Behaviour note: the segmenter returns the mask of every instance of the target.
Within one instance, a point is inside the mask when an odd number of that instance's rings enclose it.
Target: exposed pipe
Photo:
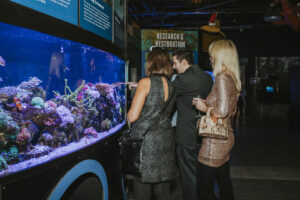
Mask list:
[[[238,0],[231,0],[227,1],[224,1],[224,2],[211,5],[200,8],[190,11],[171,12],[168,11],[164,12],[141,12],[131,13],[130,16],[143,15],[167,15],[167,16],[172,15],[172,16],[176,15],[193,14],[197,15],[198,14],[207,14],[209,12],[210,15],[211,13],[211,11],[205,11],[204,10],[215,8],[221,6],[225,4],[231,3],[236,1]],[[203,11],[205,12],[199,12],[202,11]],[[159,18],[161,18],[160,16]],[[154,18],[153,20],[155,20]]]
[[[267,25],[245,25],[227,26],[221,26],[220,29],[223,30],[230,30],[234,29],[238,30],[242,28],[243,29],[263,28],[274,28],[274,25],[270,25],[266,24]],[[172,27],[172,29],[185,30],[201,30],[201,27],[190,26],[188,27],[176,27],[177,26],[174,24],[166,24],[168,26],[163,26],[160,24],[152,24],[147,27],[147,26],[142,27],[145,29],[152,29],[160,27],[169,28],[167,27]],[[174,26],[172,25],[175,25],[175,28]]]

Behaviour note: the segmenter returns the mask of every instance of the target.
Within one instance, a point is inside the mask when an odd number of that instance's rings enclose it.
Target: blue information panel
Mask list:
[[[123,49],[124,49],[125,45],[125,41],[124,43],[125,37],[125,1],[123,0],[114,0],[114,42],[115,44]]]
[[[59,19],[70,23],[76,25],[78,25],[78,0],[10,0],[19,4],[20,4],[38,11],[54,17]]]
[[[99,0],[80,0],[80,25],[82,28],[92,32],[110,41],[112,40],[112,5],[110,5],[111,1],[105,0],[107,1]]]

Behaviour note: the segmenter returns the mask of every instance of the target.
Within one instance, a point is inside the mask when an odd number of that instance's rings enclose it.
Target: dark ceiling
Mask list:
[[[128,7],[129,16],[136,21],[141,28],[151,28],[155,29],[159,28],[186,29],[199,29],[200,26],[207,25],[210,15],[214,12],[218,12],[218,18],[220,21],[221,29],[234,29],[272,26],[272,24],[263,21],[263,17],[266,10],[272,2],[272,0],[129,0]]]

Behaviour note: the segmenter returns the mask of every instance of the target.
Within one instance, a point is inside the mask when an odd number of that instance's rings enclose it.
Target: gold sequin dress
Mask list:
[[[234,144],[234,139],[233,130],[231,126],[231,119],[234,115],[237,108],[238,92],[236,88],[234,80],[232,76],[225,72],[221,72],[216,76],[214,85],[211,92],[207,98],[206,103],[208,107],[212,107],[211,112],[212,115],[221,118],[225,118],[229,126],[229,135],[226,140],[222,139],[216,139],[205,137],[203,137],[202,144],[198,157],[198,161],[208,166],[214,167],[218,167],[222,165],[230,159],[230,152]]]

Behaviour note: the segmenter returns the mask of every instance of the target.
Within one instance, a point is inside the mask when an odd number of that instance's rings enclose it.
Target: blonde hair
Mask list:
[[[235,84],[238,91],[242,91],[241,90],[240,67],[239,66],[238,55],[236,47],[234,43],[230,40],[226,40],[222,39],[223,40],[218,40],[211,43],[208,50],[209,50],[209,54],[211,58],[212,58],[214,62],[214,66],[213,73],[215,76],[221,72],[227,71],[231,72],[234,76],[235,80]]]

